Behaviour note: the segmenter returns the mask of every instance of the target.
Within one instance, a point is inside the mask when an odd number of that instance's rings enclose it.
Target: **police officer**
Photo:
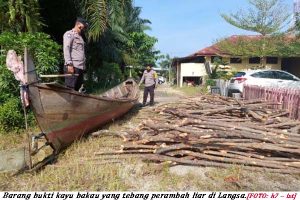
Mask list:
[[[150,106],[153,106],[154,104],[154,90],[157,85],[158,81],[156,72],[153,70],[151,66],[147,66],[145,72],[144,70],[143,75],[140,81],[139,85],[141,85],[144,81],[145,83],[144,93],[143,96],[143,107],[144,105],[145,107],[148,96],[148,93],[150,93]]]
[[[73,76],[69,76],[65,78],[65,85],[70,88],[77,90],[82,86],[83,80],[83,73],[85,69],[85,42],[83,39],[82,34],[83,36],[83,32],[88,26],[88,24],[86,20],[82,18],[77,18],[75,25],[73,29],[66,32],[63,37],[63,50],[65,63],[65,67],[64,69],[65,73],[72,74],[77,74]]]

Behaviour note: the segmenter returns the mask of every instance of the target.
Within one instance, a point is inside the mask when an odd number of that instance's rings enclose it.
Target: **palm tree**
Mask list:
[[[150,27],[146,25],[150,23],[150,20],[145,20],[140,18],[141,8],[135,7],[132,0],[85,0],[81,2],[82,12],[83,16],[87,18],[90,24],[89,32],[88,37],[90,41],[98,43],[98,45],[93,45],[93,46],[101,49],[97,52],[102,52],[104,57],[109,60],[114,61],[120,64],[124,64],[124,60],[128,60],[130,52],[127,52],[126,44],[127,44],[129,38],[129,34],[133,32],[142,32]]]

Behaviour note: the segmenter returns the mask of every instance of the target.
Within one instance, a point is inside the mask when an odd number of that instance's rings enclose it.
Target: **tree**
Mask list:
[[[287,38],[282,34],[279,33],[286,24],[290,14],[284,11],[286,6],[281,3],[280,0],[248,0],[251,6],[247,11],[241,10],[234,14],[223,14],[221,15],[226,21],[232,25],[242,29],[255,32],[260,34],[260,36],[252,37],[244,37],[242,36],[238,37],[233,41],[230,39],[223,39],[217,42],[217,46],[225,53],[237,56],[244,57],[261,57],[261,67],[263,67],[263,61],[266,56],[277,56],[284,55],[284,52],[280,51],[288,45],[289,45]]]
[[[241,10],[236,13],[230,14],[229,15],[225,14],[221,15],[228,23],[232,25],[242,29],[259,33],[263,36],[273,34],[278,32],[285,26],[290,15],[283,11],[287,10],[287,6],[281,3],[280,0],[248,0],[251,6],[247,11]]]
[[[145,19],[140,18],[141,8],[135,7],[132,0],[83,0],[82,13],[87,19],[91,23],[88,36],[89,40],[89,58],[88,60],[89,70],[93,75],[95,71],[100,71],[96,68],[104,67],[103,62],[110,63],[115,63],[119,65],[123,73],[126,71],[124,66],[140,66],[146,64],[154,64],[156,60],[156,55],[158,52],[154,50],[154,45],[157,41],[157,39],[146,34],[144,31],[151,28],[147,25],[151,22]]]
[[[171,84],[171,79],[174,78],[174,73],[171,67],[172,62],[173,58],[171,58],[169,54],[165,54],[167,55],[161,55],[160,62],[158,63],[161,69],[166,70],[163,73],[168,79]]]
[[[143,32],[134,32],[129,34],[129,39],[127,43],[127,51],[129,55],[132,58],[131,63],[127,63],[127,64],[138,65],[142,66],[147,64],[154,65],[157,59],[157,56],[159,52],[154,49],[154,46],[157,41],[157,39],[148,35]]]
[[[161,61],[159,63],[159,67],[160,65],[161,69],[168,69],[170,68],[172,63],[172,59],[169,54],[165,54],[167,55],[162,55]]]
[[[146,62],[155,63],[158,51],[155,51],[154,46],[157,40],[144,32],[150,28],[150,20],[140,18],[141,8],[134,6],[134,0],[66,0],[60,1],[44,0],[40,0],[42,15],[47,26],[43,27],[44,31],[54,37],[58,42],[62,43],[62,36],[64,32],[72,27],[77,16],[81,16],[87,19],[89,23],[89,28],[87,32],[87,71],[88,79],[93,81],[88,85],[100,85],[97,81],[93,82],[94,78],[98,80],[104,70],[112,66],[117,66],[121,69],[122,73],[126,73],[125,66],[129,65],[136,66],[144,64]],[[68,12],[65,12],[65,8],[68,8]]]
[[[8,0],[6,1],[2,1],[0,4],[0,20],[1,18],[0,25],[0,30],[1,32],[5,31],[24,32],[34,32],[39,31],[43,24],[41,20],[39,9],[39,4],[37,0]]]

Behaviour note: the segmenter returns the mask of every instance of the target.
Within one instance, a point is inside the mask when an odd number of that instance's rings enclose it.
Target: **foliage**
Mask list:
[[[90,23],[89,28],[89,38],[95,41],[99,39],[101,35],[106,29],[108,25],[108,19],[109,13],[107,4],[107,0],[85,0],[81,2],[83,10],[82,11]]]
[[[0,61],[0,86],[1,90],[0,95],[0,127],[1,131],[15,131],[21,128],[24,128],[24,124],[23,113],[20,105],[20,101],[17,97],[19,96],[19,82],[15,80],[12,72],[7,69],[5,62],[6,54],[9,49],[14,49],[18,55],[23,55],[24,47],[26,46],[32,51],[37,70],[40,73],[52,73],[57,71],[60,58],[60,46],[51,40],[49,36],[43,33],[20,33],[16,34],[9,32],[5,32],[0,35],[0,44],[1,48]],[[30,121],[33,121],[32,116]]]
[[[207,79],[205,84],[207,85],[205,86],[215,86],[216,85],[216,81],[212,79]]]
[[[0,64],[0,86],[1,90],[0,95],[0,105],[9,99],[13,97],[17,97],[19,94],[19,89],[18,85],[19,85],[18,81],[16,81],[12,73],[7,69],[5,65]],[[1,60],[3,60],[2,58]]]
[[[171,68],[172,60],[173,60],[170,56],[169,54],[165,54],[167,55],[162,55],[160,60],[159,65],[161,68],[162,69],[169,69],[170,66]]]
[[[143,32],[134,32],[129,34],[129,38],[126,45],[127,45],[127,51],[129,55],[131,55],[132,61],[125,64],[132,64],[138,66],[149,64],[153,66],[158,58],[157,55],[159,52],[154,50],[154,46],[157,41],[157,39],[148,35]]]
[[[171,58],[169,54],[165,54],[167,55],[161,55],[159,60],[158,64],[163,71],[161,73],[162,76],[166,77],[168,81],[172,84],[174,84],[174,80],[176,77],[176,72],[174,68],[171,67],[173,58]]]
[[[300,38],[296,37],[291,37],[280,34],[275,35],[255,38],[241,36],[237,36],[235,42],[228,39],[225,39],[218,41],[217,46],[222,51],[232,55],[243,57],[258,57],[263,58],[267,56],[273,56],[288,57],[299,56],[300,44]]]
[[[299,57],[300,55],[300,37],[298,36],[297,36],[293,38],[280,38],[282,39],[277,38],[273,39],[276,41],[277,46],[277,50],[278,54],[276,55],[279,55],[283,57]]]
[[[295,11],[294,16],[295,21],[293,22],[295,23],[293,27],[292,27],[290,31],[294,31],[299,38],[300,34],[300,15],[299,11]]]
[[[60,46],[50,39],[49,35],[42,33],[20,33],[16,34],[9,32],[5,32],[0,35],[0,45],[2,49],[2,54],[6,55],[7,51],[10,49],[14,49],[18,55],[23,55],[24,51],[24,47],[28,47],[32,53],[34,58],[34,62],[36,66],[38,73],[50,73],[57,72],[61,56],[60,50]],[[2,66],[5,63],[1,63]]]
[[[248,0],[251,6],[247,11],[241,10],[237,13],[228,15],[224,14],[221,15],[228,23],[239,28],[246,30],[255,32],[261,34],[262,37],[258,39],[253,39],[242,37],[238,38],[237,41],[221,40],[218,45],[221,50],[232,55],[244,57],[255,57],[257,56],[261,58],[261,67],[263,67],[263,61],[264,57],[274,55],[279,56],[283,55],[287,51],[280,51],[288,47],[285,38],[281,35],[277,35],[287,23],[289,17],[289,13],[285,12],[286,5],[282,4],[280,0]]]
[[[8,100],[5,103],[0,106],[0,131],[1,133],[5,132],[14,131],[18,131],[18,129],[23,128],[24,128],[24,118],[22,112],[19,111],[22,110],[20,100],[17,98],[12,98]]]
[[[138,80],[139,80],[142,75],[143,68],[139,66],[135,67],[132,66],[131,71],[131,75],[133,79]],[[127,66],[124,72],[124,77],[125,79],[130,77],[130,68],[128,67]]]
[[[117,63],[125,75],[128,76],[128,70],[124,67],[129,66],[133,66],[133,73],[138,73],[139,67],[148,64],[152,64],[156,63],[158,51],[155,52],[154,45],[157,41],[157,39],[146,34],[143,32],[149,28],[150,21],[145,19],[140,18],[141,8],[134,6],[134,2],[131,0],[85,0],[80,2],[81,8],[81,13],[87,18],[90,23],[90,26],[88,34],[89,41],[88,48],[88,70],[90,74],[99,71],[98,68],[102,68],[104,61],[108,63]]]
[[[88,89],[92,92],[99,90],[101,88],[110,88],[115,86],[122,81],[123,81],[124,78],[119,66],[115,63],[110,63],[104,62],[102,66],[103,67],[98,68],[94,71],[93,72],[89,71],[87,75],[88,79],[87,80]]]
[[[288,12],[284,12],[288,6],[282,4],[279,0],[248,0],[251,6],[247,11],[241,10],[236,13],[227,15],[226,13],[221,15],[226,21],[232,25],[242,29],[259,33],[264,36],[271,34],[276,33],[282,29],[287,23],[289,16]]]
[[[218,57],[215,57],[213,61],[214,67],[212,69],[212,73],[208,76],[210,77],[208,78],[215,79],[221,78],[222,74],[222,71],[221,73],[217,70],[219,70],[219,66],[221,65],[225,65],[229,64],[223,61],[223,60]]]
[[[0,32],[7,31],[12,31],[16,33],[19,32],[34,32],[38,31],[42,27],[43,23],[42,24],[39,10],[39,4],[37,0],[6,0],[0,2]]]

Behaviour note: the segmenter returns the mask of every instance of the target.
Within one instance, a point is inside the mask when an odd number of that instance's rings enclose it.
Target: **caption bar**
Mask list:
[[[137,199],[146,200],[169,199],[220,199],[224,199],[233,200],[237,199],[256,200],[260,199],[271,200],[295,200],[300,199],[300,196],[298,196],[298,192],[110,192],[112,193],[106,192],[0,192],[0,199],[23,199],[27,200],[38,199],[58,199],[63,200],[76,199],[87,200],[85,199],[110,200],[120,200]]]

